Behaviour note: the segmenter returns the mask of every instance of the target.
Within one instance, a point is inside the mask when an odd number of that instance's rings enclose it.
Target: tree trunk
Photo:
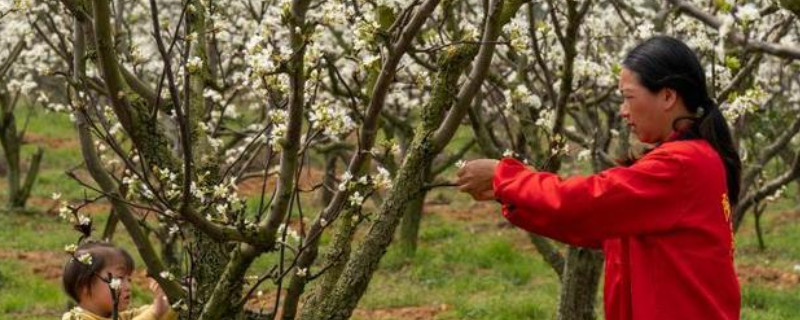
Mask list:
[[[8,167],[8,175],[7,179],[8,187],[8,197],[7,208],[12,211],[24,209],[31,190],[38,174],[40,165],[43,155],[43,149],[40,148],[32,155],[28,171],[23,182],[22,165],[20,159],[23,142],[22,133],[17,131],[16,120],[13,112],[16,99],[12,101],[3,96],[2,107],[2,118],[0,118],[0,142],[4,150],[3,154]]]
[[[558,314],[558,320],[591,320],[595,319],[595,304],[603,261],[602,253],[598,251],[585,248],[569,247],[565,267],[562,278],[562,283]]]
[[[195,301],[192,312],[193,315],[199,315],[202,311],[204,306],[200,302],[208,301],[223,273],[229,260],[229,254],[233,249],[231,245],[221,244],[211,239],[200,230],[194,230],[195,239],[191,241],[194,270],[192,276],[195,280],[197,285],[192,297]],[[226,304],[228,308],[222,313],[233,319],[242,310],[236,310],[235,306],[241,297],[241,292],[231,293],[230,303]]]
[[[437,77],[430,103],[422,111],[422,123],[418,129],[411,149],[396,177],[396,181],[388,199],[382,204],[380,212],[361,245],[344,267],[342,274],[333,288],[320,303],[312,308],[304,308],[301,319],[325,319],[336,320],[349,318],[365,291],[380,261],[392,239],[401,216],[407,209],[410,200],[420,196],[423,192],[422,187],[427,177],[427,173],[436,153],[433,143],[435,131],[443,120],[445,109],[451,103],[456,90],[458,77],[477,52],[477,47],[473,45],[464,45],[442,57],[440,63],[441,70]]]
[[[409,257],[413,256],[416,252],[418,240],[418,235],[421,222],[425,199],[427,194],[427,190],[423,190],[410,200],[403,215],[400,232],[400,242],[399,244],[404,254]]]
[[[20,166],[20,145],[17,137],[15,119],[11,106],[3,104],[3,113],[0,125],[0,141],[5,152],[4,153],[8,167],[8,178],[7,178],[9,197],[7,205],[9,210],[13,210],[17,209],[18,196],[20,189],[20,181],[21,177]]]

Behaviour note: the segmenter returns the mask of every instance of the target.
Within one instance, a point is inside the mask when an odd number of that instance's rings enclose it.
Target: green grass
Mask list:
[[[5,249],[10,249],[22,251],[48,251],[61,250],[67,244],[73,243],[77,240],[78,234],[71,229],[69,225],[56,216],[50,216],[40,213],[10,214],[3,213],[0,216],[0,223],[3,231],[0,235],[0,248]]]
[[[60,315],[59,311],[65,307],[66,303],[65,295],[61,292],[60,287],[33,274],[23,263],[14,260],[2,259],[0,263],[0,319],[53,319]]]
[[[775,290],[765,286],[757,285],[746,285],[743,287],[742,302],[743,308],[742,319],[748,320],[795,319],[800,318],[800,291],[796,288],[793,290]]]
[[[767,212],[763,214],[762,223],[766,248],[762,252],[759,248],[754,227],[754,219],[752,214],[747,215],[737,235],[737,265],[742,266],[757,266],[768,269],[780,274],[797,274],[793,269],[795,265],[800,265],[800,223],[797,219],[800,215],[790,213],[797,211],[797,203],[790,201],[781,201],[770,206]],[[742,320],[793,319],[800,319],[800,283],[766,281],[744,284],[742,288]],[[796,185],[792,185],[787,191],[788,196],[797,194]]]
[[[438,315],[442,319],[549,319],[553,313],[559,286],[553,273],[545,263],[530,251],[531,247],[521,245],[527,238],[518,231],[511,229],[496,229],[489,232],[471,233],[464,222],[455,223],[438,215],[428,215],[422,223],[419,252],[412,258],[408,258],[396,247],[390,248],[360,305],[368,309],[376,309],[412,306],[447,305],[449,310]]]

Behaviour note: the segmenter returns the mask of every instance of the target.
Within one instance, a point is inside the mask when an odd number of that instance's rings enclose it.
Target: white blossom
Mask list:
[[[78,219],[78,223],[79,225],[88,226],[90,223],[91,225],[91,219],[88,217],[84,215],[79,215]]]
[[[223,203],[215,206],[216,211],[221,215],[223,215],[227,214],[228,210],[228,205],[227,203]]]
[[[584,161],[588,160],[591,155],[591,150],[587,149],[585,149],[578,152],[577,157],[578,160],[580,161]]]
[[[388,170],[382,167],[378,167],[378,175],[376,175],[373,182],[376,189],[383,190],[389,189],[392,187],[392,183],[391,176]]]
[[[169,227],[168,231],[171,236],[173,236],[179,232],[180,230],[178,226],[177,225],[173,225]]]
[[[173,281],[175,280],[175,276],[171,273],[168,271],[163,271],[159,273],[159,275],[160,277],[168,280]]]
[[[311,111],[309,115],[309,120],[312,124],[313,128],[320,130],[329,137],[334,139],[338,139],[338,136],[352,131],[356,126],[355,122],[349,117],[347,109],[336,105],[327,99],[324,99],[316,103],[311,106]]]
[[[735,122],[741,115],[758,110],[766,102],[767,96],[763,90],[759,88],[751,88],[746,91],[745,94],[737,96],[730,103],[725,103],[720,107],[725,118],[730,122]]]
[[[326,24],[331,25],[341,25],[346,23],[346,17],[345,13],[347,9],[344,4],[340,1],[325,1],[321,8],[322,12],[322,16],[321,20]]]
[[[91,265],[93,261],[92,258],[91,254],[87,253],[84,253],[79,256],[78,257],[78,261],[79,261],[83,264],[87,265]]]
[[[209,145],[213,148],[212,149],[215,151],[219,150],[223,142],[221,138],[214,138],[210,136],[207,137]]]
[[[187,60],[186,64],[186,68],[189,73],[195,73],[199,72],[202,68],[203,64],[203,60],[199,57],[195,56],[192,57]]]
[[[544,129],[551,132],[554,122],[555,112],[550,109],[545,109],[540,112],[539,117],[535,122],[535,125]]]
[[[642,39],[647,39],[653,36],[654,34],[654,25],[648,21],[644,21],[644,22],[639,24],[636,29],[636,32],[637,38]]]
[[[344,191],[347,189],[348,183],[352,180],[353,176],[352,175],[349,171],[345,171],[341,177],[340,179],[341,181],[338,187],[339,192],[340,191]]]
[[[777,189],[774,193],[766,197],[765,200],[767,202],[774,202],[781,198],[785,192],[786,190],[786,185],[781,186],[783,187]]]
[[[463,32],[464,36],[464,40],[471,41],[472,41],[480,39],[480,32],[478,28],[466,20],[461,20],[459,27]]]
[[[349,200],[350,205],[353,206],[359,206],[363,203],[364,199],[364,197],[357,191],[354,192],[354,193],[350,195]]]
[[[109,281],[109,286],[111,289],[116,291],[120,289],[121,285],[121,279],[119,278],[112,278],[110,282]]]
[[[72,207],[67,204],[63,204],[59,209],[59,216],[63,219],[67,220],[71,219],[71,214],[72,216],[73,211]]]
[[[760,13],[758,7],[753,3],[748,3],[738,8],[737,15],[739,19],[743,22],[747,23],[755,21],[760,18]]]
[[[504,28],[508,34],[510,42],[511,47],[513,47],[516,51],[521,52],[525,52],[527,49],[527,41],[525,36],[526,34],[523,29],[522,23],[515,19],[508,23]]]

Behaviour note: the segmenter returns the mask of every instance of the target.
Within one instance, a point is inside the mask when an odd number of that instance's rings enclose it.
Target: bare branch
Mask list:
[[[761,188],[749,193],[740,200],[734,211],[734,229],[737,230],[740,226],[746,212],[749,208],[775,192],[785,185],[799,178],[800,178],[800,152],[797,152],[794,159],[790,170],[764,184]]]

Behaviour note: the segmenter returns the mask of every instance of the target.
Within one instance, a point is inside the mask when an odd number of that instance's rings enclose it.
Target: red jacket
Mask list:
[[[663,319],[693,320],[740,319],[740,290],[733,263],[733,240],[724,166],[718,154],[704,139],[665,142],[631,166],[610,169],[595,175],[562,179],[552,173],[532,171],[515,159],[503,159],[497,167],[493,181],[495,196],[503,205],[503,214],[511,223],[526,230],[573,245],[602,248],[606,256],[604,298],[606,320],[654,320]]]

